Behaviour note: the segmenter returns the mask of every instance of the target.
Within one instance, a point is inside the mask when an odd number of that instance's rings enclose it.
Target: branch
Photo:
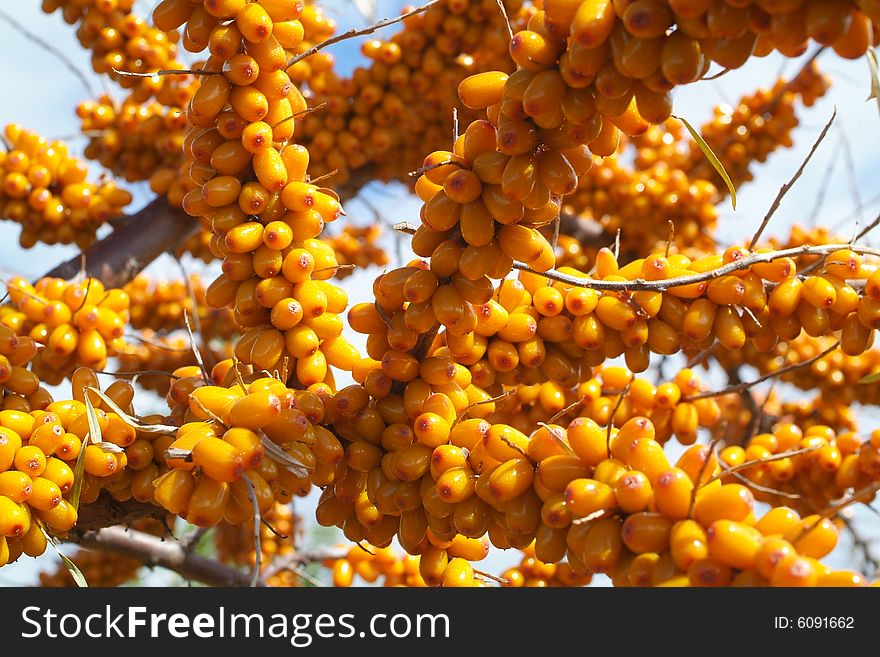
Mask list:
[[[287,62],[286,67],[289,67],[298,62],[306,58],[331,45],[349,39],[371,34],[379,29],[404,20],[412,16],[427,10],[442,0],[432,0],[426,4],[411,10],[394,18],[386,18],[366,28],[358,30],[353,28],[339,35],[330,38],[322,42],[317,44],[308,50],[293,57]]]
[[[90,504],[80,506],[76,528],[72,531],[83,533],[117,525],[127,525],[139,519],[151,517],[167,524],[167,512],[154,504],[139,502],[133,499],[122,502],[115,500],[107,492],[102,492],[96,500]]]
[[[783,452],[772,456],[749,461],[724,469],[707,481],[706,485],[710,484],[725,477],[753,467],[809,453],[820,449],[823,445],[813,445],[815,446],[800,449]]]
[[[802,174],[818,148],[826,136],[834,121],[837,115],[837,109],[835,107],[831,117],[823,129],[812,148],[791,179],[780,188],[780,190],[758,229],[752,238],[748,247],[750,250],[754,248],[770,220],[780,205],[783,198]]]
[[[299,551],[289,555],[281,556],[276,556],[268,566],[263,570],[263,580],[267,581],[275,575],[286,570],[296,571],[301,566],[313,563],[319,563],[329,560],[339,559],[345,557],[348,552],[348,548],[343,546],[333,546],[331,547],[324,547],[306,551]]]
[[[808,255],[826,255],[838,250],[849,249],[856,253],[876,256],[880,257],[880,249],[860,245],[844,244],[806,245],[763,253],[756,253],[713,270],[674,278],[651,281],[640,278],[624,281],[610,281],[570,276],[553,270],[542,272],[534,270],[525,263],[514,261],[512,268],[531,273],[572,286],[599,290],[624,292],[647,291],[667,291],[672,288],[710,281],[725,275],[750,268],[754,264],[771,262],[778,259],[789,257],[793,258]]]
[[[809,366],[827,355],[839,347],[840,342],[839,340],[819,354],[804,361],[789,365],[764,375],[754,381],[739,383],[728,387],[722,390],[704,392],[682,398],[682,401],[690,402],[696,400],[718,396],[722,396],[733,393],[739,393],[770,379],[778,377],[794,370]]]
[[[115,230],[103,239],[93,244],[76,256],[52,269],[44,276],[71,279],[81,271],[82,256],[85,256],[85,273],[100,279],[108,287],[120,287],[130,281],[144,268],[163,253],[174,249],[198,228],[198,222],[181,210],[172,207],[163,197],[159,197],[134,214],[117,223]]]
[[[150,534],[121,527],[108,527],[97,530],[85,532],[81,534],[72,533],[68,540],[81,546],[134,558],[151,567],[159,566],[175,572],[188,579],[216,586],[234,586],[245,587],[250,585],[250,574],[243,572],[193,553],[178,541],[164,540]]]
[[[803,528],[796,538],[792,542],[797,548],[797,543],[804,537],[820,525],[823,520],[832,518],[840,511],[854,503],[864,501],[864,499],[876,493],[880,488],[880,480],[867,485],[836,503],[830,506],[824,511],[807,527]]]
[[[4,11],[0,11],[0,17],[27,39],[35,43],[48,52],[60,60],[80,81],[85,88],[90,98],[97,97],[97,94],[85,74],[76,67],[66,54],[51,43],[35,34],[13,18]]]
[[[575,287],[607,291],[629,292],[644,291],[657,291],[664,292],[673,288],[710,281],[725,275],[750,268],[753,264],[766,263],[788,257],[794,258],[809,255],[826,255],[838,250],[849,249],[856,253],[876,256],[880,257],[880,249],[861,245],[839,244],[805,245],[780,250],[756,253],[709,271],[666,279],[650,280],[640,278],[624,281],[602,280],[571,276],[551,269],[544,272],[536,271],[523,262],[514,261],[513,268],[540,276]],[[395,230],[412,235],[417,228],[408,222],[400,222],[392,226]]]

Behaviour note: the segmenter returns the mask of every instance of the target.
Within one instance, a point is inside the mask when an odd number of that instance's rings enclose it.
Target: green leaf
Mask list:
[[[869,374],[865,376],[859,380],[859,384],[870,384],[880,382],[880,371]]]
[[[74,467],[74,483],[67,501],[78,511],[79,500],[84,477],[84,459],[86,448],[85,440],[83,442]]]
[[[878,103],[878,107],[880,107],[880,66],[877,55],[873,48],[869,48],[866,53],[871,73],[871,91],[867,100],[876,99]]]
[[[88,588],[89,586],[83,574],[77,566],[68,557],[61,553],[56,546],[56,549],[62,561],[79,588]]]
[[[88,588],[89,586],[87,581],[80,569],[76,565],[75,563],[60,551],[56,539],[47,532],[45,527],[40,521],[39,526],[46,538],[48,543],[51,544],[60,558],[76,584],[81,588]]]
[[[103,442],[102,434],[95,410],[86,388],[85,401],[86,411],[89,429],[88,442],[93,443]]]
[[[673,116],[677,119],[682,122],[705,156],[725,182],[729,190],[733,209],[736,209],[737,200],[736,189],[730,177],[719,159],[697,130],[683,117]]]

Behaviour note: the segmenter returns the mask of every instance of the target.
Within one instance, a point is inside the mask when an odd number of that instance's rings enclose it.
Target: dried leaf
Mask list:
[[[306,477],[308,474],[308,468],[303,464],[282,449],[275,443],[266,437],[262,437],[261,441],[269,456],[298,477]]]
[[[866,53],[871,73],[871,91],[867,100],[876,99],[879,107],[880,107],[880,63],[879,65],[877,55],[873,48],[869,48]]]
[[[162,433],[175,434],[178,428],[174,425],[148,424],[143,423],[129,415],[118,406],[110,397],[100,390],[89,386],[88,390],[96,393],[107,406],[122,419],[124,423],[138,430],[150,433]]]
[[[58,546],[56,539],[49,534],[43,524],[39,522],[39,526],[46,538],[48,543],[51,544],[67,569],[77,586],[81,588],[88,588],[89,584],[81,571],[74,562],[61,552]]]
[[[102,434],[95,410],[88,394],[84,394],[84,398],[89,429],[89,433],[86,441],[84,441],[83,452],[85,451],[85,446],[89,443],[98,443],[102,442]]]
[[[78,455],[74,468],[74,483],[67,501],[78,511],[79,500],[84,477],[84,468],[85,444],[83,444]]]

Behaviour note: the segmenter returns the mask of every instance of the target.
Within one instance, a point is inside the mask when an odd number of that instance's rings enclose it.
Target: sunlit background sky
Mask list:
[[[829,51],[819,59],[820,68],[834,79],[831,91],[810,110],[800,109],[801,125],[794,133],[795,148],[777,153],[757,173],[755,181],[738,190],[739,200],[736,212],[727,204],[721,208],[719,239],[727,244],[750,238],[782,184],[795,172],[836,106],[839,113],[831,132],[796,186],[789,192],[766,234],[785,235],[789,227],[814,215],[822,186],[828,186],[816,222],[839,227],[842,236],[851,237],[857,224],[872,221],[880,207],[880,139],[877,101],[867,101],[871,79],[866,61],[845,62]],[[0,125],[15,121],[50,138],[66,138],[74,152],[80,153],[87,141],[79,135],[74,105],[90,95],[83,82],[52,54],[0,18],[0,78],[4,83],[0,102]],[[744,67],[717,79],[678,89],[675,94],[676,112],[697,126],[711,116],[713,105],[731,103],[759,86],[771,86],[780,74],[798,71],[799,62],[772,56],[751,61]],[[0,10],[63,52],[70,62],[88,78],[90,87],[100,92],[106,84],[91,72],[88,53],[81,48],[72,29],[58,15],[42,14],[38,0],[2,0]],[[25,252],[18,245],[18,225],[0,221],[0,275],[20,274],[32,280],[77,252],[71,247],[39,245]],[[382,210],[389,224],[400,220],[418,221],[418,201],[401,186],[370,186],[363,195],[369,204]],[[32,584],[39,569],[53,569],[56,556],[49,554],[37,560],[22,557],[19,563],[0,569],[0,585]],[[325,9],[339,23],[337,32],[368,24],[355,5],[345,0],[330,0]],[[339,72],[348,72],[367,61],[359,53],[360,39],[332,46]],[[374,271],[359,272],[344,281],[353,303],[367,299]],[[364,226],[376,221],[368,205],[354,200],[347,203],[347,220]],[[162,258],[147,270],[153,277],[179,277],[179,267],[169,259]],[[398,0],[377,0],[375,17],[397,15],[403,3]],[[145,183],[131,187],[136,199],[131,212],[151,198]],[[512,561],[510,555],[492,555],[485,569],[496,572]],[[297,511],[310,523],[315,497],[297,503]],[[157,0],[138,0],[136,6],[142,15],[149,15]],[[160,400],[150,399],[136,409],[141,412],[156,410]],[[147,581],[161,584],[175,581],[166,574],[151,575]],[[386,240],[392,263],[396,253],[392,238]],[[185,260],[188,271],[199,271],[203,265]],[[399,26],[390,26],[382,34],[392,34]],[[98,172],[98,165],[90,162],[90,171]],[[865,523],[878,525],[870,515]],[[112,94],[123,95],[110,84]],[[76,548],[63,547],[69,555]],[[841,558],[847,556],[843,545]]]

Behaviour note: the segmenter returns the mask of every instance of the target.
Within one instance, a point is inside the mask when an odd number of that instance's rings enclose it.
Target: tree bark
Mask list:
[[[172,207],[164,197],[158,197],[136,213],[116,223],[112,233],[87,248],[83,252],[49,271],[45,276],[70,279],[81,271],[85,258],[85,273],[101,280],[107,288],[123,286],[160,255],[165,252],[172,251],[197,230],[199,223],[180,209]]]

